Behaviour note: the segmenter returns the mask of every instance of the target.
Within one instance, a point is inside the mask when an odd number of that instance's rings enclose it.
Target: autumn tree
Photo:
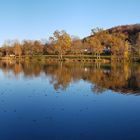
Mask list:
[[[2,50],[5,56],[8,56],[10,54],[11,50],[11,43],[12,45],[11,40],[6,40],[8,41],[5,41],[2,47]]]
[[[102,45],[100,40],[96,37],[91,37],[87,39],[87,41],[89,45],[90,49],[93,54],[96,54],[98,60],[99,58],[100,60],[100,55],[103,51],[104,48],[103,45]]]
[[[72,43],[71,52],[72,54],[76,54],[77,55],[82,54],[84,46],[83,42],[82,41],[82,40],[77,37],[73,37],[72,39]]]
[[[23,43],[22,48],[24,56],[25,55],[33,55],[33,42],[29,40],[24,40]]]
[[[103,53],[103,50],[104,50],[104,43],[103,42],[105,38],[104,38],[104,32],[106,32],[104,30],[100,28],[94,28],[94,29],[92,29],[92,36],[86,39],[86,41],[88,44],[90,49],[92,53],[92,54],[96,54],[97,57],[97,59],[100,59],[100,55],[101,55],[101,53]],[[104,39],[102,39],[103,37]]]
[[[15,42],[13,46],[14,46],[14,51],[15,55],[20,57],[22,54],[22,50],[19,42]]]
[[[128,41],[128,36],[122,33],[116,34],[118,33],[109,33],[109,31],[107,30],[102,30],[98,28],[92,31],[94,35],[88,38],[89,45],[92,51],[93,52],[97,54],[99,57],[101,52],[102,53],[103,51],[108,49],[111,53],[112,55],[117,57],[118,58],[128,58],[129,54],[130,45]]]
[[[43,54],[43,46],[40,41],[34,41],[33,43],[32,52],[33,54],[38,55]]]
[[[55,31],[52,38],[51,36],[50,39],[50,43],[53,44],[56,49],[57,50],[60,57],[61,60],[64,53],[65,55],[65,53],[71,46],[71,38],[69,34],[64,31]]]
[[[123,34],[121,34],[117,36],[112,35],[112,37],[110,41],[111,45],[111,50],[112,54],[116,56],[117,58],[118,56],[118,59],[124,58],[128,59],[129,55],[130,44],[129,43],[127,40],[127,37]]]
[[[102,28],[96,27],[97,28],[93,28],[91,31],[91,35],[95,35],[104,31],[103,30]]]

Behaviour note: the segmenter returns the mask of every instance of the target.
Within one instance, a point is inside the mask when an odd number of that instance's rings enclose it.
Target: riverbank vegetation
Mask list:
[[[121,26],[107,30],[105,30],[98,28],[92,29],[92,34],[88,37],[81,39],[77,37],[70,36],[67,32],[63,31],[55,31],[53,35],[53,36],[50,37],[48,41],[30,40],[25,40],[21,42],[17,41],[7,41],[4,43],[0,49],[0,57],[3,58],[25,58],[30,57],[30,58],[38,56],[38,57],[51,58],[49,59],[56,58],[57,60],[70,59],[68,58],[74,59],[76,58],[81,60],[82,59],[93,59],[98,60],[102,59],[119,60],[125,60],[129,61],[135,59],[139,60],[140,56],[140,25],[132,25],[128,26]]]

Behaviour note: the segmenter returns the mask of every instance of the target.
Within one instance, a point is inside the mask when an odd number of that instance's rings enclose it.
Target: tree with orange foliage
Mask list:
[[[21,43],[15,42],[13,46],[14,46],[14,51],[15,55],[20,57],[22,53],[22,50],[20,44]]]
[[[89,44],[90,49],[94,55],[95,53],[98,60],[99,58],[100,60],[100,55],[103,51],[104,48],[103,45],[102,45],[100,40],[96,37],[91,37],[87,39],[88,44]]]
[[[51,44],[53,44],[56,50],[57,50],[61,60],[63,59],[63,53],[64,55],[66,51],[71,47],[71,43],[72,43],[70,35],[64,31],[55,31],[52,38],[51,36],[50,39]]]

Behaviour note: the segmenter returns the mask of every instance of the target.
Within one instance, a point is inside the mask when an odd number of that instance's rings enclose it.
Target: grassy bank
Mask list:
[[[92,55],[77,55],[79,56],[73,55],[65,55],[61,58],[57,55],[36,55],[32,56],[25,56],[17,57],[19,56],[11,57],[7,56],[9,57],[1,57],[0,59],[3,60],[35,60],[33,59],[41,61],[43,60],[54,61],[105,61],[109,62],[111,60],[111,56],[101,56],[100,59],[97,59],[97,57]]]
[[[77,61],[81,62],[80,61],[84,62],[88,61],[86,62],[98,62],[109,63],[115,61],[129,61],[133,60],[131,59],[130,58],[126,60],[127,59],[121,58],[113,57],[105,55],[101,55],[100,58],[101,59],[96,59],[98,58],[94,55],[63,55],[62,59],[61,60],[60,56],[56,55],[40,55],[26,56],[28,55],[24,56],[26,55],[19,57],[18,56],[14,56],[10,57],[11,56],[4,57],[0,57],[0,60],[21,60],[25,61],[28,60],[26,61],[30,60],[45,61],[67,61],[74,62],[72,61]],[[135,62],[140,60],[138,57],[134,59]]]

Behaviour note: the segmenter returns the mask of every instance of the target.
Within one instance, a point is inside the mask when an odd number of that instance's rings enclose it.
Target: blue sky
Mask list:
[[[138,0],[80,0],[0,0],[0,44],[2,44],[5,40],[10,39],[17,39],[21,40],[26,39],[47,39],[56,29],[60,30],[63,29],[72,35],[76,35],[77,36],[82,37],[86,36],[90,34],[90,30],[95,27],[99,27],[108,28],[119,25],[128,24],[140,23],[140,1]]]

